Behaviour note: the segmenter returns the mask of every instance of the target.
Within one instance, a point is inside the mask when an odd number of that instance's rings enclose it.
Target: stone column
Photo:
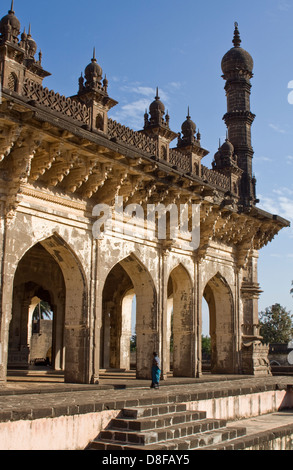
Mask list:
[[[258,301],[261,291],[258,283],[257,274],[257,269],[258,255],[257,251],[254,250],[248,261],[246,269],[244,272],[241,290],[241,294],[243,306],[242,343],[241,357],[242,361],[242,373],[245,374],[263,376],[271,375],[270,367],[268,357],[268,345],[263,345],[259,330]]]

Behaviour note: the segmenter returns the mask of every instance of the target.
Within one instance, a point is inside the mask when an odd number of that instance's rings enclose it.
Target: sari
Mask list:
[[[158,388],[161,374],[160,363],[158,356],[155,356],[153,360],[152,369],[152,383],[151,387],[154,388]]]

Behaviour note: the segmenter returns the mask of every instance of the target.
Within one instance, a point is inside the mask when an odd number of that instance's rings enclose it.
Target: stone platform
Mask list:
[[[125,408],[145,408],[168,404],[185,404],[187,411],[203,411],[207,420],[226,420],[226,426],[246,428],[246,435],[238,439],[239,448],[248,439],[264,433],[272,438],[272,433],[289,436],[293,435],[293,377],[273,377],[257,378],[249,376],[214,376],[207,374],[199,379],[177,378],[170,377],[162,383],[159,390],[149,389],[150,381],[136,380],[133,373],[125,373],[104,371],[99,385],[64,384],[63,374],[47,371],[36,370],[27,372],[19,371],[10,372],[7,385],[0,387],[0,449],[27,449],[70,450],[85,449],[91,441],[95,440]]]

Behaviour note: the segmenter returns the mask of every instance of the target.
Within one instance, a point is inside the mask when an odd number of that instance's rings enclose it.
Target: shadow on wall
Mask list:
[[[293,385],[288,385],[287,388],[287,390],[283,400],[279,408],[279,411],[284,410],[293,410]]]

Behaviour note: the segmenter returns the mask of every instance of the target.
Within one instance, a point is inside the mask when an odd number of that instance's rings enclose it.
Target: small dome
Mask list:
[[[26,41],[28,48],[28,54],[32,57],[36,54],[37,50],[37,45],[33,38],[32,39],[31,32],[31,27],[29,24],[29,31],[27,36]]]
[[[222,70],[224,74],[233,71],[242,70],[247,72],[252,73],[254,64],[251,55],[247,51],[240,47],[241,41],[237,23],[235,23],[235,28],[233,41],[234,47],[229,50],[224,56],[221,64]]]
[[[181,129],[183,134],[183,136],[192,136],[195,134],[196,130],[196,124],[192,121],[190,116],[189,113],[189,108],[188,111],[188,115],[186,120],[182,125]]]
[[[94,48],[93,57],[90,64],[85,68],[85,78],[88,84],[99,83],[101,82],[103,72],[101,67],[100,66],[97,62],[95,55],[95,50]]]
[[[221,64],[222,70],[224,74],[236,70],[243,70],[252,73],[254,64],[251,55],[241,47],[234,47],[227,52],[223,58]]]
[[[3,17],[0,22],[0,33],[1,35],[5,35],[7,25],[8,26],[9,24],[12,30],[12,34],[14,38],[17,38],[20,32],[20,26],[21,28],[20,22],[16,16],[15,17],[15,13],[13,10],[13,1],[11,7],[11,10],[8,11],[8,14]]]
[[[229,156],[234,154],[234,147],[232,143],[227,139],[226,140],[222,146],[221,146],[219,150],[221,154],[221,155],[225,156],[229,155]]]
[[[159,111],[162,115],[165,113],[165,107],[160,98],[158,95],[158,89],[157,87],[157,92],[156,94],[155,101],[152,102],[149,109],[151,116],[155,113]]]
[[[97,78],[99,81],[102,77],[102,69],[99,65],[96,60],[92,60],[92,62],[86,67],[85,72],[85,77],[87,81],[92,81],[93,78]]]

